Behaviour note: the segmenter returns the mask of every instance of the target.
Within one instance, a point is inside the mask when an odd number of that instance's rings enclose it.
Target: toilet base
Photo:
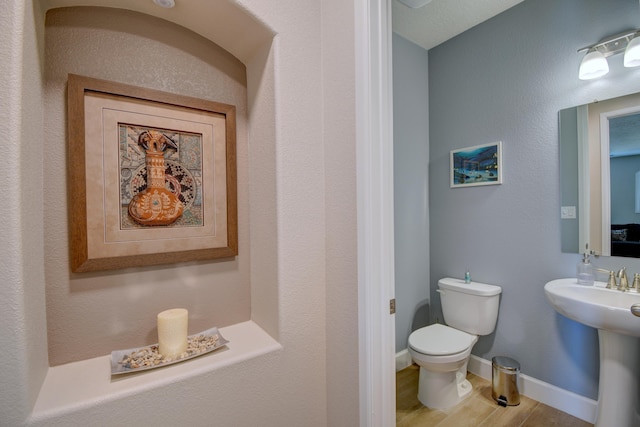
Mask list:
[[[444,372],[432,372],[420,366],[420,371],[418,397],[419,401],[425,406],[432,409],[447,409],[456,405],[461,402],[471,394],[472,390],[472,384],[466,379],[467,363],[465,363],[458,371]]]

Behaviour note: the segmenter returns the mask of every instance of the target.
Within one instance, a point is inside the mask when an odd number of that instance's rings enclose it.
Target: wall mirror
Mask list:
[[[640,93],[560,110],[559,115],[560,186],[561,192],[561,239],[563,252],[581,253],[587,250],[598,255],[609,256],[640,257]]]

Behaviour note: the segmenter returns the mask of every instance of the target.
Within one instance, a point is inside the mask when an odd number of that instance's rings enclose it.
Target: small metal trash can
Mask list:
[[[520,364],[515,360],[511,358],[502,356],[497,356],[492,358],[492,398],[501,406],[515,406],[520,404],[520,397],[518,389],[518,374],[520,370]]]

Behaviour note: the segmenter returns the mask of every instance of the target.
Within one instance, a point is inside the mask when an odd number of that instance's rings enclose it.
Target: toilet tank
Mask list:
[[[444,278],[439,280],[438,284],[445,324],[455,328],[476,335],[488,335],[494,331],[497,320],[501,287],[494,285],[472,282],[468,284],[463,280],[451,278]]]

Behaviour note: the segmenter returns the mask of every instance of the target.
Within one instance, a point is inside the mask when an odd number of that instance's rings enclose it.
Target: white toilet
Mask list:
[[[462,280],[450,278],[442,278],[438,284],[444,318],[446,325],[436,324],[418,329],[409,335],[409,352],[414,362],[420,366],[419,387],[418,398],[423,405],[433,409],[447,409],[459,403],[472,392],[472,386],[466,379],[468,363],[472,348],[478,340],[478,335],[488,335],[494,331],[498,314],[500,287],[476,282],[466,283]]]

